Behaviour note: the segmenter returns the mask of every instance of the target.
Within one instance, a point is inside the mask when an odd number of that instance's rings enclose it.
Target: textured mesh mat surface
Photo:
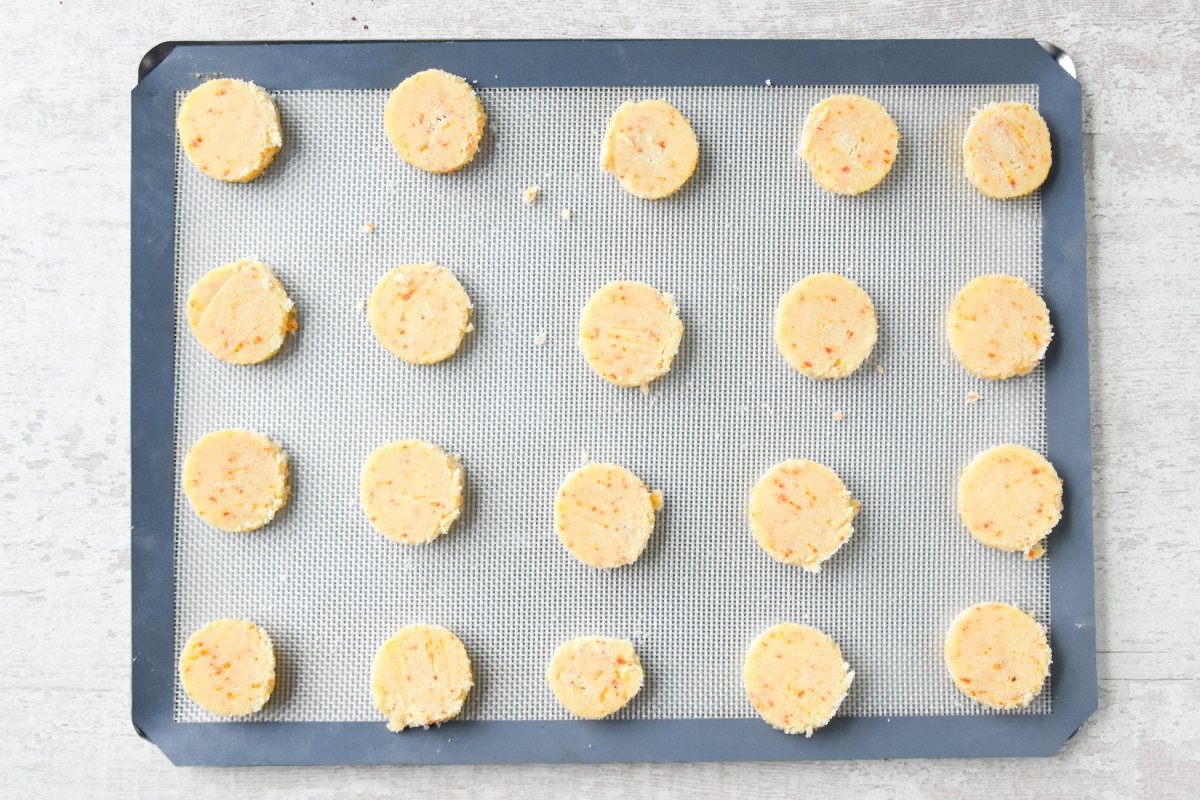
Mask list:
[[[276,642],[279,663],[276,693],[259,718],[270,720],[376,720],[367,682],[375,649],[399,627],[417,620],[445,625],[464,639],[478,679],[462,717],[474,719],[566,719],[544,681],[545,665],[559,642],[586,633],[632,639],[647,671],[646,687],[620,715],[633,718],[753,717],[739,679],[744,650],[759,630],[786,619],[815,625],[833,636],[858,674],[840,713],[848,715],[988,714],[956,692],[942,665],[941,640],[952,617],[970,603],[994,599],[1016,603],[1049,625],[1048,564],[983,548],[962,529],[953,503],[958,473],[978,450],[1009,440],[1046,452],[1044,374],[995,384],[972,378],[956,364],[944,340],[943,313],[954,293],[974,276],[1003,270],[1041,287],[1041,211],[1038,197],[998,203],[980,196],[960,172],[960,141],[973,108],[998,100],[1037,101],[1037,86],[497,89],[480,92],[491,119],[483,148],[470,168],[451,176],[423,175],[397,158],[382,131],[383,90],[278,92],[287,143],[276,162],[257,182],[236,187],[208,180],[177,154],[176,469],[194,440],[215,429],[248,426],[282,442],[293,460],[293,500],[271,525],[251,535],[226,534],[201,523],[176,489],[176,651],[192,631],[217,616],[242,616],[260,623]],[[746,519],[747,494],[761,472],[787,457],[808,457],[835,468],[863,505],[852,540],[816,575],[775,563],[755,544]],[[596,287],[619,278],[644,280],[675,295],[688,331],[674,368],[648,395],[607,385],[589,370],[574,343],[579,310]],[[404,547],[374,532],[358,506],[358,475],[366,455],[383,442],[410,437],[429,439],[460,455],[468,475],[465,513],[450,534],[423,548]],[[220,364],[195,342],[183,318],[187,287],[209,269],[244,256],[258,257],[274,269],[297,304],[301,329],[276,360],[254,368]],[[634,565],[606,573],[576,563],[561,547],[552,528],[554,492],[584,455],[626,465],[666,498],[647,552]],[[845,381],[815,382],[792,372],[775,350],[770,326],[777,299],[798,278],[818,270],[845,273],[872,295],[880,321],[879,345],[863,369]],[[394,265],[431,259],[451,267],[474,300],[476,330],[452,361],[416,368],[389,355],[371,336],[363,305],[378,278]],[[827,94],[846,89],[876,97],[894,114],[904,138],[894,170],[879,189],[859,198],[836,197],[817,188],[795,150],[807,109]],[[664,96],[691,118],[703,148],[698,173],[678,196],[658,203],[633,199],[596,165],[606,120],[622,100]],[[176,720],[212,720],[176,687]],[[1026,713],[1046,713],[1053,697],[1048,687]],[[521,190],[542,186],[540,203],[522,204]]]

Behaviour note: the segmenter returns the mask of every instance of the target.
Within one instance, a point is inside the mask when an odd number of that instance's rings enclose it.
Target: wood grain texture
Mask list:
[[[1196,584],[1200,569],[1194,522],[1200,515],[1200,360],[1196,355],[1200,194],[1196,180],[1200,151],[1200,4],[1195,2],[899,0],[871,5],[800,2],[592,2],[567,5],[552,1],[287,3],[241,0],[178,5],[142,0],[7,3],[0,89],[0,261],[5,267],[0,322],[7,367],[0,375],[0,611],[5,669],[0,672],[0,794],[9,797],[329,797],[554,795],[565,797],[758,796],[816,794],[828,797],[1185,797],[1200,787],[1200,626]],[[153,44],[166,39],[533,37],[1037,37],[1064,46],[1079,66],[1085,93],[1085,113],[1101,710],[1059,755],[1049,760],[913,761],[843,763],[210,770],[173,768],[153,746],[136,738],[129,721],[129,272],[128,268],[129,100],[138,60]]]

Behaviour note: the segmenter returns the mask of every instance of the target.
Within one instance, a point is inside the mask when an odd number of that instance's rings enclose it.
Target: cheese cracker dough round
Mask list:
[[[1043,554],[1040,543],[1059,521],[1063,507],[1063,484],[1052,464],[1037,452],[1015,444],[1002,444],[979,454],[968,466],[961,477],[958,489],[958,502],[960,515],[969,532],[983,544],[1009,552],[1022,551],[1030,560]]]
[[[614,174],[627,192],[643,199],[661,199],[678,191],[692,176],[698,164],[699,145],[691,124],[675,107],[663,100],[647,100],[638,102],[624,102],[610,120],[602,145],[601,162],[603,169]]]
[[[459,713],[473,685],[471,662],[462,643],[454,633],[440,626],[416,624],[402,628],[379,648],[372,666],[371,687],[373,704],[388,718],[387,728],[395,733],[411,727],[426,727],[447,721]]]
[[[1044,356],[1053,334],[1047,307],[1041,297],[1021,279],[1007,275],[984,275],[971,281],[956,295],[948,311],[946,325],[950,347],[963,368],[980,377],[996,380],[1027,374],[1039,363]]]
[[[607,284],[592,295],[584,307],[579,323],[579,345],[590,367],[599,375],[610,382],[622,387],[644,387],[669,371],[682,339],[684,327],[672,297],[644,283],[628,281],[618,281]]]
[[[877,186],[888,174],[896,158],[900,136],[896,123],[884,107],[874,100],[854,94],[842,94],[829,97],[814,106],[807,117],[800,140],[799,154],[808,164],[817,183],[829,191],[844,195],[861,194]]]
[[[834,555],[853,533],[852,522],[860,508],[836,473],[827,467],[811,461],[793,459],[777,464],[761,477],[751,493],[749,508],[750,523],[756,540],[763,550],[780,562],[800,566],[811,572],[819,572],[821,563]]]
[[[743,673],[743,684],[752,705],[767,723],[789,734],[803,733],[808,736],[829,722],[843,701],[854,677],[838,646],[829,636],[814,628],[793,623],[781,623],[762,632],[751,644],[746,656]]]
[[[612,464],[595,463],[587,465],[568,476],[559,490],[555,507],[555,526],[560,540],[573,557],[591,566],[606,569],[633,563],[645,548],[653,528],[656,510],[661,507],[661,495],[649,490],[641,479],[625,468]]]
[[[875,311],[869,296],[854,282],[840,275],[824,273],[807,276],[792,286],[779,301],[775,319],[775,339],[780,352],[794,369],[813,378],[840,378],[852,374],[870,354],[876,342],[878,327]]]
[[[437,69],[428,69],[408,77],[393,90],[387,101],[384,120],[386,133],[396,151],[409,164],[430,173],[454,173],[471,162],[478,150],[486,127],[487,117],[478,97],[467,81],[460,77]]]
[[[272,642],[265,632],[252,622],[239,619],[220,619],[209,623],[191,635],[183,647],[179,663],[180,684],[190,698],[209,712],[226,717],[244,716],[261,710],[271,696],[275,683],[275,656]]]
[[[385,348],[404,361],[414,364],[433,364],[447,359],[457,351],[467,333],[474,329],[470,321],[472,304],[463,287],[449,270],[433,262],[397,266],[379,280],[368,301],[368,319],[374,335]]]
[[[417,440],[401,440],[384,445],[373,452],[363,466],[360,485],[360,499],[362,507],[374,528],[395,541],[407,544],[422,544],[430,542],[446,532],[459,516],[463,500],[463,470],[458,460],[433,444]]]
[[[186,156],[202,173],[219,180],[237,183],[249,182],[259,176],[272,162],[282,145],[281,121],[277,106],[267,92],[252,83],[235,79],[224,78],[207,81],[189,92],[181,106],[177,121],[178,131]]]
[[[194,336],[201,345],[220,360],[235,364],[256,364],[269,360],[281,349],[288,333],[298,329],[293,304],[280,282],[266,265],[248,259],[218,267],[205,274],[189,290],[187,305],[187,319]]]
[[[950,625],[944,644],[945,663],[957,687],[966,695],[984,705],[1003,710],[1026,707],[1040,691],[1049,673],[1051,654],[1045,631],[1034,618],[1019,608],[1005,603],[992,602],[974,605],[961,612]]]
[[[967,129],[963,144],[964,169],[967,176],[980,192],[989,197],[1001,199],[1020,197],[1036,191],[1046,181],[1051,165],[1051,142],[1048,127],[1038,112],[1026,103],[1003,102],[990,105],[977,111]]]
[[[289,465],[287,455],[279,445],[262,434],[246,430],[230,429],[210,433],[195,443],[186,456],[182,470],[183,490],[193,508],[201,519],[222,530],[233,532],[249,532],[265,526],[287,502],[289,495]]]
[[[573,714],[584,719],[599,719],[610,715],[627,705],[643,686],[644,672],[631,642],[622,639],[599,637],[582,637],[563,643],[556,651],[547,669],[547,682],[560,703]]]

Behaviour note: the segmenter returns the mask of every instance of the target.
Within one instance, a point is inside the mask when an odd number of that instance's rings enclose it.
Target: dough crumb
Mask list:
[[[585,464],[590,461],[590,453],[586,450],[581,450],[581,461]]]
[[[650,394],[650,389],[648,384],[642,384],[639,388],[642,393],[647,396]]]
[[[878,367],[877,365],[877,372],[880,374],[884,374],[886,370],[884,366],[883,365],[879,365]]]
[[[573,217],[573,212],[569,209],[565,208],[560,211],[560,215],[563,220],[569,220]]]
[[[534,334],[533,340],[534,346],[544,346],[547,342],[547,335],[545,331],[539,331]]]
[[[362,225],[362,232],[369,234],[375,233],[377,227],[376,223],[372,222],[367,222]]]
[[[541,191],[540,187],[534,185],[524,189],[522,193],[522,199],[524,203],[528,205],[536,202],[540,195]]]
[[[772,86],[772,80],[768,78],[768,79],[765,80],[765,85],[768,87]]]
[[[968,393],[966,400],[966,404],[973,404],[979,401],[980,397],[978,393],[974,391]]]
[[[361,313],[366,311],[367,306],[366,301],[359,300],[356,305],[357,310]]]
[[[833,413],[832,417],[834,421],[842,421],[846,418],[844,412],[839,410]]]

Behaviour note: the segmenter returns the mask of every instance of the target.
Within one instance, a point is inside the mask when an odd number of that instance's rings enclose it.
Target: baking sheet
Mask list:
[[[575,730],[544,685],[544,665],[560,640],[587,633],[622,635],[635,641],[647,670],[647,687],[621,715],[633,722],[700,720],[758,725],[740,687],[741,655],[759,629],[785,619],[815,624],[838,640],[859,677],[825,740],[851,721],[996,717],[959,696],[940,665],[940,637],[958,609],[985,598],[1016,602],[1049,626],[1060,660],[1050,572],[1060,533],[1051,538],[1051,556],[1034,564],[980,547],[961,529],[952,503],[957,472],[975,452],[1002,440],[1049,448],[1047,372],[997,385],[976,380],[958,368],[945,346],[940,319],[953,292],[978,273],[1010,271],[1040,288],[1045,264],[1042,195],[1006,204],[982,199],[960,174],[957,152],[971,108],[1000,99],[1039,101],[1039,85],[791,85],[780,75],[768,86],[482,87],[490,122],[484,147],[472,167],[455,176],[424,176],[395,158],[379,125],[386,89],[279,90],[287,143],[275,165],[250,187],[215,184],[192,170],[173,141],[173,446],[176,465],[193,441],[211,429],[247,425],[279,439],[293,456],[294,491],[290,507],[263,532],[233,537],[199,524],[172,483],[172,654],[195,627],[219,615],[249,616],[273,634],[280,655],[279,686],[260,719],[307,730],[306,723],[375,721],[366,683],[374,650],[396,627],[416,620],[443,623],[461,635],[476,665],[477,681],[463,720],[546,721]],[[834,467],[864,505],[852,541],[816,576],[774,563],[754,543],[745,520],[745,496],[761,471],[785,457],[810,457]],[[187,286],[209,268],[248,254],[273,265],[299,307],[302,331],[275,362],[248,370],[219,364],[197,346],[180,315]],[[589,371],[573,345],[578,310],[590,292],[616,277],[646,280],[676,295],[688,332],[674,370],[646,396],[606,385]],[[404,548],[373,532],[357,506],[357,475],[363,459],[379,443],[408,436],[428,438],[461,455],[468,474],[467,510],[451,534],[423,549]],[[585,454],[623,463],[664,493],[667,503],[646,555],[634,566],[602,574],[570,560],[551,530],[554,490]],[[788,371],[770,339],[770,320],[777,297],[802,275],[827,269],[850,275],[872,295],[880,317],[881,339],[871,360],[848,381],[814,382]],[[372,339],[361,306],[378,276],[396,264],[432,258],[453,268],[475,301],[477,331],[451,363],[413,368],[391,357]],[[838,198],[815,188],[794,151],[803,117],[816,99],[846,89],[876,97],[892,111],[904,135],[896,168],[880,189],[862,198]],[[666,96],[692,119],[703,148],[699,172],[678,197],[652,204],[627,196],[595,164],[607,115],[624,99]],[[224,730],[172,687],[170,719],[192,729]],[[1004,718],[1053,718],[1058,674],[1030,709]],[[520,190],[535,183],[544,189],[540,204],[524,206]],[[487,725],[444,726],[445,742]]]

